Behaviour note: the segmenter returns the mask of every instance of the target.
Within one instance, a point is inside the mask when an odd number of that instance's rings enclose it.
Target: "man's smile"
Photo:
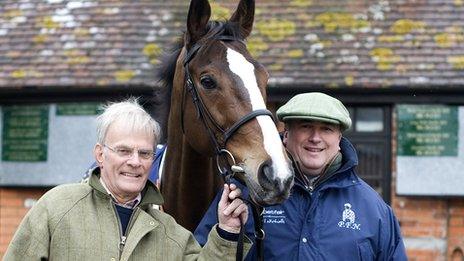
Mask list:
[[[317,152],[321,152],[325,149],[322,148],[312,147],[302,147],[307,151],[317,153]]]
[[[135,173],[125,172],[121,172],[121,175],[128,177],[133,177],[137,178],[142,176],[141,174]]]

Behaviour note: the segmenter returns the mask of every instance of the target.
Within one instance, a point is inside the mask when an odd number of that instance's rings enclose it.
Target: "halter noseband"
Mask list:
[[[205,105],[201,97],[198,93],[198,89],[193,80],[189,71],[189,63],[197,53],[202,46],[200,43],[196,43],[188,50],[183,63],[185,74],[187,89],[191,95],[197,112],[198,118],[200,118],[207,131],[214,148],[217,159],[218,170],[223,178],[229,178],[229,176],[236,172],[242,172],[236,164],[235,166],[235,160],[233,156],[226,148],[227,141],[231,138],[240,127],[249,121],[259,116],[266,115],[273,118],[272,113],[266,109],[255,110],[243,116],[231,126],[225,130],[217,122],[213,117]],[[217,36],[213,38],[224,42],[237,41],[246,44],[243,40],[230,36]],[[227,157],[230,157],[232,164],[236,170],[232,170],[230,165],[225,167],[221,166],[219,157],[223,156],[225,160],[223,162],[228,163]],[[220,133],[222,134],[221,140],[218,139],[212,128],[216,129]],[[183,124],[183,109],[181,122],[182,126],[182,130],[184,130]]]

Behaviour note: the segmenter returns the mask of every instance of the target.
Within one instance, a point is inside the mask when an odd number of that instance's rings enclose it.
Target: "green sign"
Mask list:
[[[100,106],[101,108],[101,103],[63,103],[61,104],[57,104],[56,116],[57,115],[65,116],[86,115],[98,115],[101,111]]]
[[[48,105],[33,105],[29,106],[9,106],[3,107],[3,124],[2,147],[2,161],[25,161],[30,162],[43,161],[47,161],[48,127],[48,115],[49,109]]]
[[[428,105],[397,105],[398,125],[398,155],[403,156],[458,156],[458,106]]]

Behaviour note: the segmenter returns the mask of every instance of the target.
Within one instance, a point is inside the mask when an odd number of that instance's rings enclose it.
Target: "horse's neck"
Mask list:
[[[216,193],[221,183],[221,179],[214,171],[212,159],[195,151],[186,140],[186,138],[182,131],[180,111],[178,108],[171,108],[168,127],[168,146],[164,166],[162,184],[162,192],[165,199],[164,210],[175,218],[177,222],[193,232]]]
[[[167,135],[168,147],[168,153],[167,155],[169,160],[175,162],[168,162],[175,166],[176,166],[187,156],[196,154],[197,160],[202,163],[203,162],[210,162],[210,157],[205,154],[196,152],[198,148],[193,148],[187,140],[187,136],[183,134],[185,130],[183,125],[185,121],[184,117],[189,117],[189,114],[182,112],[185,108],[181,100],[183,98],[182,89],[175,89],[172,93],[171,102],[171,106],[168,119],[168,131]]]
[[[190,168],[192,164],[199,167],[199,168],[203,168],[207,165],[212,162],[211,158],[204,154],[199,153],[191,146],[187,140],[187,137],[183,133],[180,125],[178,120],[174,122],[170,119],[168,130],[168,149],[166,155],[165,166],[165,170],[172,172],[178,172],[181,170],[185,170],[189,171],[193,170]],[[170,168],[166,167],[170,165]],[[178,125],[174,127],[173,125]]]

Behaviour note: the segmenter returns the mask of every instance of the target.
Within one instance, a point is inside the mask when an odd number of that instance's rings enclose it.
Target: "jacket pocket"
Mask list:
[[[369,240],[364,240],[360,242],[358,242],[358,252],[359,260],[366,261],[370,261],[375,260],[375,258],[372,247]]]

